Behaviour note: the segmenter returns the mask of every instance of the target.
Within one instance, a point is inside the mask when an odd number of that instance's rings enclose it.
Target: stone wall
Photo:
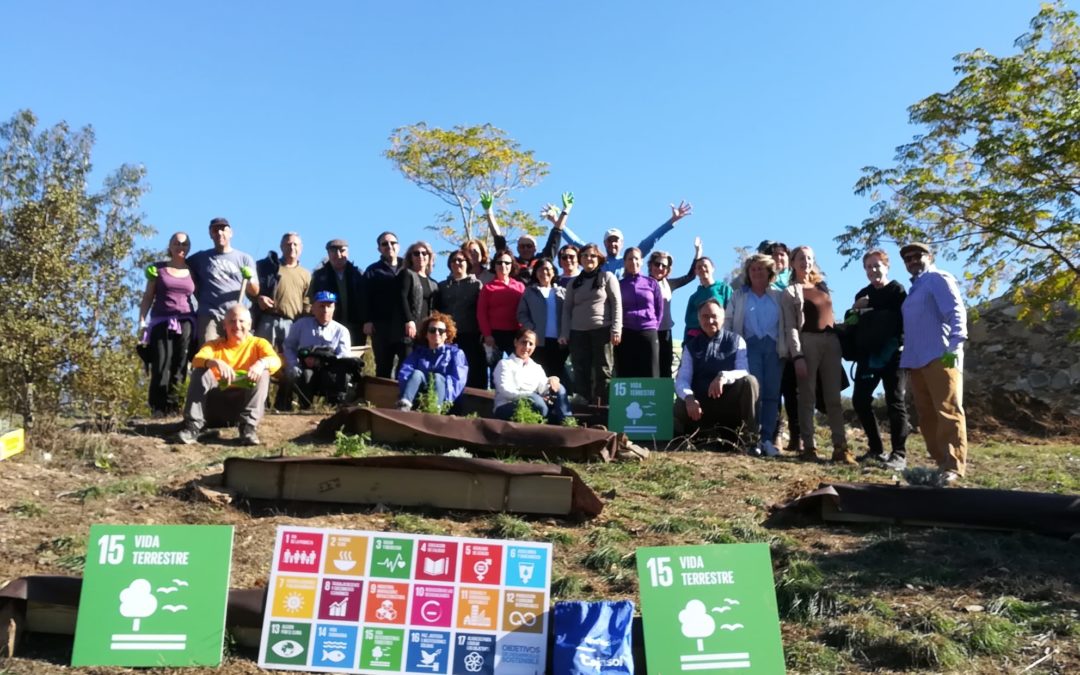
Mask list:
[[[1080,312],[1066,306],[1058,316],[1044,317],[1032,323],[1018,321],[1019,308],[1005,298],[999,298],[978,307],[976,319],[969,320],[969,340],[965,348],[964,404],[970,425],[984,428],[1002,425],[1026,432],[1043,434],[1080,433],[1080,343],[1070,342],[1067,336],[1080,322]]]

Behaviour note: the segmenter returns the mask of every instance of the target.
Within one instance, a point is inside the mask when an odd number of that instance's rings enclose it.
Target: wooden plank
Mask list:
[[[515,476],[510,483],[506,509],[512,512],[546,514],[566,514],[570,512],[572,499],[573,479],[566,476]]]
[[[234,461],[227,464],[225,485],[242,497],[262,499],[283,499],[320,502],[412,506],[433,506],[437,508],[564,515],[571,511],[573,479],[567,476],[518,476],[424,469],[378,468],[334,464],[282,463],[251,461]]]

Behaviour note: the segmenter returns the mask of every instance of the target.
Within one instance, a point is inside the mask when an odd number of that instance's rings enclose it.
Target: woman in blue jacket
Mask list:
[[[398,372],[400,398],[396,405],[399,410],[411,410],[418,395],[430,387],[434,387],[438,404],[453,403],[462,394],[468,375],[468,366],[464,353],[454,342],[456,335],[456,326],[451,316],[433,311],[420,325],[417,344],[401,365]]]

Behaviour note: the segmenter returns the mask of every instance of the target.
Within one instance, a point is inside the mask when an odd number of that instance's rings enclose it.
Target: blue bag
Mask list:
[[[555,639],[553,660],[554,672],[563,675],[630,675],[634,673],[631,632],[635,605],[631,600],[618,601],[566,601],[556,603],[553,611]]]

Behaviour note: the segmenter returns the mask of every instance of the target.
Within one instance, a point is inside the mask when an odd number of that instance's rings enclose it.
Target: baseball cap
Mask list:
[[[336,296],[333,292],[327,291],[320,291],[315,294],[314,299],[315,302],[336,303]]]
[[[611,238],[616,238],[623,241],[623,234],[620,229],[614,228],[609,228],[604,234],[603,242]]]
[[[224,227],[231,227],[229,222],[226,218],[222,217],[215,217],[210,221],[209,228]]]

